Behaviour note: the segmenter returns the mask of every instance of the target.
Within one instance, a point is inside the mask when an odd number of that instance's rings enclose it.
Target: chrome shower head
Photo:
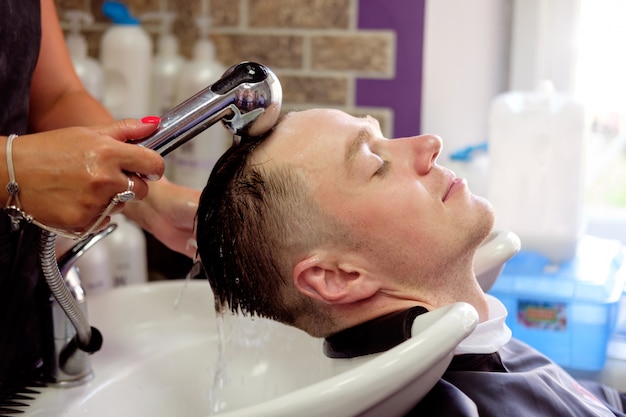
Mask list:
[[[162,156],[167,154],[220,120],[235,136],[236,144],[244,136],[261,136],[270,130],[276,122],[280,114],[282,98],[282,90],[279,80],[271,70],[263,65],[251,62],[244,62],[230,67],[219,80],[164,114],[157,130],[150,136],[134,143],[158,151]]]

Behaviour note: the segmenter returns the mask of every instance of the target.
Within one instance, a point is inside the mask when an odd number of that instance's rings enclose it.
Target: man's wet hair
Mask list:
[[[287,162],[271,164],[251,160],[256,150],[266,137],[242,138],[240,144],[231,146],[217,162],[201,195],[197,215],[197,236],[198,254],[214,293],[216,312],[228,311],[265,317],[298,327],[315,336],[323,335],[335,325],[329,313],[308,296],[301,293],[291,282],[293,262],[315,246],[338,240],[346,244],[352,240],[344,227],[320,208],[313,198],[302,167]]]
[[[248,180],[246,172],[250,155],[264,137],[243,137],[238,145],[233,144],[217,161],[201,194],[197,215],[197,232],[198,252],[206,275],[213,288],[217,312],[229,307],[234,311],[240,309],[245,313],[252,313],[257,309],[256,305],[268,303],[259,291],[245,284],[250,281],[244,276],[232,276],[232,271],[247,271],[255,262],[241,257],[246,256],[237,249],[239,240],[243,238],[242,230],[251,219],[247,219],[247,208],[253,200],[262,201],[264,182],[255,174]]]

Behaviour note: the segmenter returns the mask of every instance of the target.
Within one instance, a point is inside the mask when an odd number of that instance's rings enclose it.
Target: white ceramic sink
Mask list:
[[[459,303],[419,316],[414,323],[411,339],[384,353],[351,360],[329,359],[322,354],[322,342],[296,329],[266,320],[230,316],[216,319],[211,288],[206,280],[168,281],[120,288],[88,298],[90,321],[104,336],[103,348],[92,356],[93,380],[84,385],[72,388],[45,388],[28,409],[29,416],[100,417],[109,416],[198,417],[218,414],[223,417],[392,416],[402,415],[434,385],[450,362],[454,348],[477,324],[477,314],[470,305]],[[519,250],[519,239],[506,232],[494,233],[478,251],[474,266],[486,290],[501,271],[503,263]]]
[[[521,243],[519,237],[511,231],[493,231],[483,242],[477,250],[474,259],[474,270],[478,281],[484,292],[488,292],[495,282],[503,270],[505,263],[521,249]]]
[[[223,378],[215,378],[219,355],[218,328],[213,307],[213,298],[208,281],[198,280],[188,282],[176,309],[175,303],[184,281],[169,281],[122,288],[89,298],[90,321],[104,334],[104,347],[92,356],[95,379],[85,385],[72,388],[45,388],[28,409],[29,416],[103,417],[148,416],[208,416],[218,409],[220,416],[309,416],[400,415],[430,389],[448,365],[453,348],[476,324],[475,310],[461,303],[419,317],[414,326],[420,334],[385,353],[357,361],[327,359],[322,352],[322,342],[298,330],[265,320],[231,317],[223,327],[235,329],[235,339],[248,341],[228,344]],[[412,389],[405,398],[401,392],[408,387]],[[431,321],[439,323],[439,328],[430,328]]]

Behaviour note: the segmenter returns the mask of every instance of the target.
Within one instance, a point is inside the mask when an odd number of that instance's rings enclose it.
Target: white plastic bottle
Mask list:
[[[172,153],[173,157],[172,180],[178,184],[201,190],[205,186],[210,173],[217,160],[228,148],[232,140],[232,135],[223,127],[221,123],[217,123],[183,145]],[[207,16],[203,16],[196,19],[200,36],[194,45],[192,60],[184,65],[179,76],[177,102],[182,102],[218,80],[226,70],[225,66],[218,61],[215,56],[215,47],[207,36],[211,19]]]
[[[101,40],[100,53],[100,60],[104,72],[105,86],[103,105],[112,113],[115,118],[133,117],[140,118],[149,113],[150,87],[150,79],[152,60],[152,41],[149,35],[140,25],[139,20],[132,16],[123,3],[112,1],[105,1],[102,7],[103,13],[113,21],[113,25],[106,30]]]
[[[148,282],[148,277],[146,239],[141,228],[121,214],[117,214],[111,217],[111,222],[117,224],[117,229],[109,236],[103,242],[106,246],[109,255],[114,287]]]
[[[81,23],[93,23],[93,17],[89,13],[79,10],[68,10],[65,14],[65,19],[70,23],[70,31],[66,38],[66,43],[76,72],[83,84],[90,94],[100,101],[103,101],[103,88],[104,78],[103,71],[97,60],[88,55],[88,47],[86,39],[80,32],[80,27]]]
[[[555,92],[550,82],[543,82],[535,92],[509,92],[496,97],[492,103],[489,125],[489,176],[487,197],[493,205],[496,213],[496,228],[510,230],[520,237],[523,251],[538,252],[556,263],[574,258],[582,230],[583,160],[582,156],[585,125],[583,106],[566,94]]]
[[[141,16],[142,22],[156,21],[160,23],[160,29],[156,49],[156,53],[154,57],[151,76],[151,113],[160,116],[178,104],[177,99],[177,81],[186,59],[179,52],[179,44],[178,40],[171,32],[171,27],[176,18],[175,12],[151,12]]]
[[[156,21],[160,23],[160,31],[157,43],[156,53],[153,62],[151,78],[151,89],[150,110],[151,114],[161,115],[179,104],[177,100],[177,83],[182,69],[187,60],[179,53],[179,44],[178,40],[171,32],[171,27],[176,18],[176,13],[163,11],[147,13],[141,16],[143,22]],[[174,156],[168,154],[165,158],[165,176],[169,178],[173,178],[173,172]]]

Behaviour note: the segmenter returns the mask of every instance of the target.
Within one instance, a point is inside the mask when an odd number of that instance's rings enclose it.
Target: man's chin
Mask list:
[[[480,245],[493,230],[495,219],[495,212],[492,204],[485,198],[480,196],[474,195],[476,205],[476,209],[478,213],[476,221],[475,236],[476,246]]]

